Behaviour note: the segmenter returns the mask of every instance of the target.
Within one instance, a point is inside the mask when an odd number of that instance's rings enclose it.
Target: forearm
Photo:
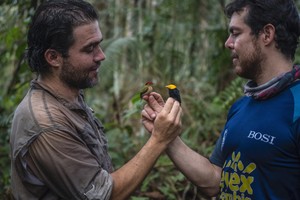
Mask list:
[[[192,182],[200,188],[202,192],[209,196],[216,196],[219,192],[219,188],[221,176],[221,168],[212,164],[206,157],[202,156],[188,147],[178,136],[168,147],[166,152],[170,158],[174,163],[179,170]]]
[[[169,98],[164,106],[157,116],[154,121],[150,119],[150,123],[152,127],[151,135],[148,141],[138,153],[138,154],[122,167],[113,173],[111,175],[113,179],[113,188],[111,198],[112,199],[122,200],[128,198],[133,191],[137,188],[148,174],[158,158],[165,150],[170,142],[174,140],[179,134],[181,129],[181,118],[182,110],[179,103],[173,99]]]
[[[114,184],[113,185],[113,189],[111,199],[114,200],[122,200],[128,198],[133,191],[137,188],[148,174],[158,158],[161,154],[166,148],[167,144],[165,143],[159,144],[151,138],[150,138],[141,150],[127,163],[119,169],[112,173],[113,180]]]

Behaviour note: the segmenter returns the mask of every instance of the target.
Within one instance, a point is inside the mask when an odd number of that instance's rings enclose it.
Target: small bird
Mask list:
[[[181,102],[180,92],[177,88],[176,85],[172,84],[170,84],[166,86],[169,90],[169,96],[173,98],[179,102],[180,104]]]
[[[153,86],[152,88],[153,82],[149,81],[148,82],[147,81],[141,90],[140,93],[140,98],[142,99],[144,95],[148,94],[153,91]]]

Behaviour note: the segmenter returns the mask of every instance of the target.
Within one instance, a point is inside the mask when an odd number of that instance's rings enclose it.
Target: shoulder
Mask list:
[[[47,128],[52,128],[56,127],[55,124],[59,124],[59,122],[67,122],[68,117],[71,111],[66,107],[52,95],[46,91],[42,89],[30,89],[19,105],[15,111],[14,118],[13,122],[15,126],[17,124],[22,125],[31,126],[26,128],[30,129],[34,129],[39,130]]]
[[[244,96],[236,100],[235,102],[231,107],[229,110],[227,118],[229,118],[235,114],[237,112],[251,100],[251,98],[246,96]]]
[[[300,80],[297,81],[290,85],[289,89],[294,97],[300,97]]]
[[[300,118],[300,80],[298,81],[297,81],[290,86],[289,90],[291,94],[293,103],[294,115],[294,121],[295,121]]]

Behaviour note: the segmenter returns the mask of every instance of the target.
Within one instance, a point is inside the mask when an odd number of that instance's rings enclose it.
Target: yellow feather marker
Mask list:
[[[170,84],[166,86],[168,88],[169,92],[169,96],[173,98],[179,102],[180,104],[181,102],[180,92],[177,88],[176,85],[172,84]]]

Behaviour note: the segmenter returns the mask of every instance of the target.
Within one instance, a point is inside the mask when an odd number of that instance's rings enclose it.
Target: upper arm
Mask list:
[[[213,152],[209,159],[210,161],[210,162],[219,167],[222,168],[223,165],[225,161],[223,157],[222,156],[221,150],[222,142],[222,137],[219,137],[217,141]]]
[[[58,131],[42,133],[32,142],[28,150],[27,160],[31,171],[51,190],[58,195],[67,199],[74,199],[87,198],[84,196],[89,195],[92,197],[96,195],[103,195],[103,199],[109,199],[112,186],[112,179],[107,171],[103,170],[95,157],[84,143],[63,131]]]

